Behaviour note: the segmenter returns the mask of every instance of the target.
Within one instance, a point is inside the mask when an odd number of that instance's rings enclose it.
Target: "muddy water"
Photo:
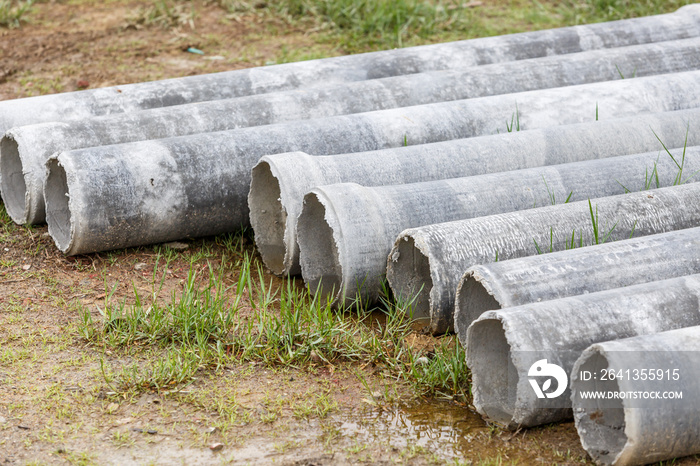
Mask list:
[[[400,450],[418,446],[430,451],[437,452],[445,459],[470,458],[483,452],[483,445],[478,446],[471,441],[480,433],[486,433],[490,430],[479,415],[472,411],[452,403],[437,401],[423,401],[419,403],[405,404],[389,409],[369,407],[344,414],[342,418],[341,432],[344,436],[355,439],[361,443],[387,443],[391,446]]]

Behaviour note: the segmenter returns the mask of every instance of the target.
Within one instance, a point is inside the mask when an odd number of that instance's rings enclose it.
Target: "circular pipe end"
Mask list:
[[[269,163],[262,161],[252,169],[252,178],[248,200],[251,224],[254,231],[256,247],[260,253],[265,264],[275,275],[290,274],[291,249],[288,244],[292,240],[296,244],[296,238],[289,238],[293,233],[287,226],[288,216],[283,204],[279,180],[273,174]]]
[[[470,325],[468,332],[467,361],[472,374],[473,403],[478,412],[490,420],[509,428],[513,427],[517,400],[518,374],[511,356],[511,348],[506,336],[503,324],[496,314],[487,318],[483,318]]]
[[[0,141],[0,189],[7,213],[13,221],[19,224],[26,224],[29,219],[29,211],[30,201],[21,157],[18,143],[12,135],[7,134]]]
[[[336,237],[341,237],[340,224],[334,216],[331,209],[325,205],[322,194],[314,190],[305,195],[302,211],[297,221],[297,239],[300,250],[300,263],[303,278],[312,293],[325,301],[330,301],[334,304],[338,303],[344,291],[344,283],[343,270],[341,264],[341,252]]]
[[[468,330],[471,324],[475,321],[485,312],[492,310],[497,310],[503,307],[476,274],[474,270],[471,269],[465,273],[457,288],[455,309],[454,316],[454,326],[460,342],[464,347],[467,347],[468,341]]]
[[[583,380],[576,376],[585,371],[597,374],[601,374],[603,370],[609,368],[609,363],[603,351],[595,345],[584,352],[577,362],[572,372],[572,399],[574,416],[576,427],[584,448],[598,464],[615,464],[622,454],[629,440],[626,434],[626,424],[624,404],[623,399],[584,399],[576,394],[583,392],[616,392],[620,390],[616,380],[603,380],[599,377],[588,380]]]
[[[72,217],[70,207],[70,194],[67,180],[66,171],[57,158],[53,157],[47,163],[47,177],[45,182],[44,193],[46,205],[46,217],[49,233],[54,240],[58,248],[63,252],[70,255],[69,251],[73,245],[74,226],[72,222]]]
[[[431,301],[430,296],[433,285],[430,269],[430,262],[429,255],[425,254],[415,242],[414,238],[409,235],[402,235],[396,242],[392,251],[389,256],[387,271],[387,279],[396,299],[406,304],[405,308],[411,312],[413,320],[429,322],[431,316]]]

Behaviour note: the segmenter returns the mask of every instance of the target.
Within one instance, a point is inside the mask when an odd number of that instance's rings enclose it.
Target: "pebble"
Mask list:
[[[223,449],[224,445],[225,444],[219,443],[215,443],[209,446],[209,448],[213,451],[219,451]]]

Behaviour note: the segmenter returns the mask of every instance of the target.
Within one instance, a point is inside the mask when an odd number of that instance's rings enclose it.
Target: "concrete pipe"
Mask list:
[[[250,171],[262,155],[299,150],[312,154],[335,154],[402,146],[406,138],[427,143],[496,132],[503,124],[502,116],[512,115],[516,102],[522,102],[520,114],[533,127],[581,122],[594,118],[594,107],[586,108],[582,103],[601,102],[602,117],[609,118],[627,116],[641,112],[660,111],[700,106],[700,71],[585,85],[433,104],[227,131],[62,152],[56,162],[48,162],[59,180],[64,176],[57,171],[73,170],[77,172],[66,176],[70,184],[60,183],[44,190],[49,228],[62,251],[73,254],[160,242],[172,237],[203,236],[234,230],[248,223],[247,195],[250,185]],[[16,167],[3,178],[3,187],[17,179],[13,189],[4,191],[3,196],[21,200],[26,194],[20,167]],[[66,188],[73,197],[79,191],[85,196],[80,203],[66,204]],[[146,193],[160,204],[154,213],[151,206],[139,198]],[[177,218],[162,219],[162,212],[178,213]],[[168,189],[160,193],[157,188],[158,183],[168,184]],[[53,229],[48,211],[52,208],[55,212]],[[90,224],[95,228],[75,230],[78,226]],[[70,215],[57,215],[68,208],[74,209]],[[105,171],[118,166],[122,168],[120,173]],[[134,231],[126,219],[134,219]],[[83,214],[94,218],[82,221]],[[177,191],[179,196],[169,195],[169,191]],[[80,158],[80,163],[67,161]]]
[[[596,343],[700,325],[700,275],[692,275],[660,281],[484,313],[468,328],[467,362],[472,374],[473,405],[482,416],[512,429],[539,425],[571,418],[571,394],[567,381],[575,362],[586,348]],[[556,378],[557,384],[546,383],[545,375]]]
[[[5,201],[8,213],[15,222],[35,224],[45,222],[43,192],[44,164],[50,155],[60,151],[223,130],[408,106],[602,81],[615,80],[620,68],[630,75],[645,76],[700,68],[700,37],[684,40],[563,55],[479,67],[465,71],[445,71],[415,74],[344,84],[327,85],[316,88],[197,103],[67,122],[45,123],[14,128],[8,131],[0,144],[0,181],[3,172],[20,166],[26,191],[24,196],[9,196]]]
[[[600,242],[624,240],[634,236],[645,236],[700,225],[700,188],[694,185],[684,185],[599,199],[557,205],[523,211],[407,229],[400,234],[389,255],[387,278],[395,296],[414,300],[414,314],[430,319],[431,327],[436,334],[456,328],[461,335],[472,321],[484,311],[493,309],[495,299],[499,308],[527,303],[547,295],[540,287],[552,286],[549,292],[557,295],[571,290],[553,278],[549,282],[540,280],[544,272],[534,265],[556,259],[548,257],[511,260],[596,243],[590,209],[594,208]],[[521,274],[525,269],[520,269],[525,263],[532,264],[530,280]],[[503,285],[492,283],[487,276],[499,281],[502,273],[508,276]],[[598,284],[616,286],[614,280]],[[472,267],[475,275],[463,274]],[[492,267],[499,272],[487,272]]]
[[[395,186],[369,187],[348,183],[313,188],[305,197],[302,211],[298,219],[298,238],[302,276],[312,290],[320,290],[324,297],[331,296],[334,302],[344,301],[348,304],[359,295],[364,300],[372,301],[378,297],[387,268],[387,257],[398,234],[407,228],[520,210],[551,204],[552,199],[576,200],[624,193],[623,187],[643,184],[645,174],[656,162],[662,186],[672,184],[677,170],[670,157],[657,160],[659,154],[655,152],[468,177]],[[700,170],[700,145],[687,149],[686,163],[692,163],[689,173]],[[675,159],[679,159],[680,150],[675,150]],[[418,319],[430,316],[413,315]]]
[[[296,226],[304,194],[314,187],[351,181],[366,186],[403,184],[459,177],[638,153],[662,148],[659,139],[668,147],[682,147],[687,139],[688,145],[700,145],[700,109],[678,111],[644,115],[608,121],[603,126],[596,122],[449,141],[375,151],[331,156],[311,156],[298,152],[263,156],[253,170],[249,196],[250,218],[255,234],[256,245],[266,266],[277,275],[300,273]],[[450,294],[446,301],[433,299],[437,308],[453,310],[455,285],[466,266],[444,288]]]
[[[700,255],[695,249],[700,243],[700,231],[696,229],[683,230],[700,224],[700,188],[694,184],[681,187],[663,189],[648,193],[620,196],[616,206],[613,198],[600,200],[598,207],[609,225],[618,222],[612,239],[623,239],[623,241],[599,245],[591,248],[562,251],[571,240],[571,233],[564,233],[555,222],[558,232],[553,234],[559,252],[471,266],[464,274],[458,285],[454,310],[454,326],[463,345],[466,341],[466,328],[486,310],[506,308],[590,292],[622,287],[692,273],[700,273]],[[538,237],[547,241],[550,228],[542,224],[542,230],[523,240],[527,243]],[[624,240],[633,230],[635,235],[651,234],[652,236]],[[534,249],[526,244],[521,248],[535,254]],[[582,212],[581,223],[585,225],[587,212]],[[500,224],[506,229],[515,223]],[[570,224],[565,229],[571,232]]]
[[[574,365],[571,376],[572,402],[575,422],[583,447],[598,464],[622,466],[649,464],[700,453],[700,386],[697,382],[700,378],[700,327],[695,326],[682,329],[595,344],[586,349]],[[590,398],[597,395],[604,398]]]
[[[386,51],[240,70],[211,74],[14,100],[0,103],[0,135],[12,127],[51,121],[60,121],[203,101],[251,95],[305,87],[321,83],[358,81],[434,70],[464,68],[473,66],[538,57],[688,38],[700,36],[700,6],[690,5],[670,14],[605,23],[586,25]]]

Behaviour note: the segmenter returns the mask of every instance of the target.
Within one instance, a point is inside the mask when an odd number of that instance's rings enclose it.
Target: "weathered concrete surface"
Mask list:
[[[563,55],[477,67],[463,71],[444,71],[414,74],[350,83],[324,85],[313,88],[174,106],[72,121],[36,124],[10,129],[0,143],[0,180],[2,175],[3,157],[19,157],[29,200],[18,205],[8,201],[8,212],[15,222],[35,224],[45,222],[43,192],[44,164],[50,155],[60,151],[247,127],[440,102],[619,79],[623,69],[630,75],[645,76],[691,70],[700,68],[700,37],[684,40]]]
[[[574,366],[571,376],[572,401],[575,423],[584,448],[599,465],[644,465],[700,453],[700,386],[697,382],[700,378],[700,327],[694,326],[683,329],[595,344],[585,350]],[[582,398],[582,392],[624,393],[626,398],[608,400]],[[657,391],[662,397],[665,392],[680,392],[683,399],[645,399],[645,393],[656,395]]]
[[[563,201],[569,197],[573,201],[624,193],[624,186],[635,186],[644,183],[644,173],[657,165],[661,187],[673,184],[677,169],[670,156],[660,160],[657,152],[595,160],[429,182],[368,188],[349,183],[315,187],[304,198],[304,206],[297,223],[302,275],[312,291],[320,289],[323,295],[348,304],[359,294],[363,300],[373,301],[378,298],[386,272],[387,257],[398,234],[408,228],[521,210],[551,204],[553,198]],[[686,149],[685,165],[689,173],[700,171],[700,145]],[[447,315],[435,321],[436,329],[447,330]],[[672,153],[678,161],[684,149],[676,149]],[[565,225],[570,239],[571,226],[580,226],[581,222]],[[418,312],[414,317],[430,319],[429,315]],[[399,293],[408,299],[411,294]]]
[[[643,112],[664,111],[700,106],[700,71],[675,74],[480,98],[266,126],[62,152],[58,155],[60,164],[75,172],[68,176],[71,200],[80,190],[82,201],[64,205],[65,190],[44,190],[61,197],[57,200],[45,196],[49,231],[57,239],[61,251],[73,254],[153,243],[185,237],[210,235],[234,230],[248,224],[247,194],[250,186],[250,170],[262,155],[299,150],[314,154],[336,154],[402,146],[406,137],[426,142],[434,142],[496,132],[503,123],[499,116],[512,115],[516,101],[521,108],[520,119],[535,127],[590,121],[595,117],[595,105],[588,109],[582,101],[590,104],[598,97],[601,118],[623,117]],[[8,180],[17,182],[11,189],[18,200],[26,195],[20,170],[16,170],[2,180],[3,197],[8,198]],[[71,207],[71,215],[52,227],[49,212],[51,202],[58,202],[58,210]],[[60,230],[71,231],[71,235],[61,235]]]
[[[700,239],[700,232],[695,228],[683,230],[698,225],[700,194],[698,185],[676,188],[668,188],[646,194],[654,198],[645,199],[644,193],[617,197],[625,200],[617,205],[610,205],[610,212],[616,212],[618,220],[606,212],[608,225],[618,222],[615,230],[620,229],[615,239],[625,238],[634,227],[634,235],[652,234],[653,236],[632,239],[562,252],[567,234],[554,233],[560,252],[476,265],[466,271],[459,283],[454,314],[455,329],[462,343],[466,343],[466,329],[479,315],[488,310],[504,308],[647,282],[700,272],[700,254],[697,249]],[[547,231],[538,235],[547,237]]]
[[[296,228],[296,221],[301,210],[303,197],[313,187],[345,182],[352,182],[367,186],[394,185],[468,176],[645,152],[662,148],[660,140],[669,148],[681,147],[686,143],[691,146],[700,144],[700,109],[691,109],[605,121],[604,125],[594,122],[456,140],[358,153],[329,156],[311,156],[300,152],[265,155],[253,169],[249,196],[250,218],[255,234],[256,245],[266,265],[272,272],[280,275],[300,273]],[[454,303],[454,288],[465,267],[453,283],[448,284],[450,296],[444,301],[435,299],[438,308],[451,310]],[[635,185],[629,189],[636,190],[642,186]]]
[[[541,281],[541,270],[533,271],[529,281],[513,268],[520,264],[547,263],[548,257],[511,260],[569,248],[576,246],[596,244],[590,208],[593,207],[599,232],[599,242],[624,240],[633,236],[644,236],[700,225],[700,187],[693,185],[686,185],[592,200],[562,204],[552,206],[473,219],[412,228],[402,232],[396,241],[389,256],[387,277],[394,294],[406,298],[415,296],[414,313],[429,318],[434,332],[450,331],[456,325],[464,332],[471,321],[492,305],[492,299],[500,303],[499,308],[525,303],[529,299],[545,299],[553,293],[570,293],[570,288],[559,280]],[[511,282],[494,298],[487,299],[484,291],[469,278],[463,278],[465,271],[480,264],[489,264],[474,269],[480,277],[491,267],[503,271]],[[453,314],[461,316],[462,322],[453,325]],[[540,287],[552,286],[546,294]],[[593,284],[582,281],[582,285],[592,288]],[[485,279],[483,286],[491,286]],[[617,282],[602,283],[608,286]],[[512,275],[504,270],[513,270]]]
[[[0,134],[13,127],[42,122],[67,120],[210,100],[294,89],[327,82],[349,82],[435,70],[460,68],[537,57],[687,38],[700,36],[700,6],[690,5],[670,14],[605,23],[477,39],[464,41],[355,55],[173,79],[7,101],[0,103]]]
[[[575,362],[585,349],[596,343],[700,325],[700,275],[691,275],[671,279],[495,311],[488,311],[470,326],[468,331],[467,362],[472,374],[473,403],[480,414],[511,429],[559,421],[572,417],[570,386],[555,398],[538,398],[530,382],[537,374],[530,371],[534,363],[546,359],[546,363],[559,365],[566,375],[570,374]],[[546,388],[542,391],[556,394],[556,390]],[[543,387],[544,378],[538,382]]]

